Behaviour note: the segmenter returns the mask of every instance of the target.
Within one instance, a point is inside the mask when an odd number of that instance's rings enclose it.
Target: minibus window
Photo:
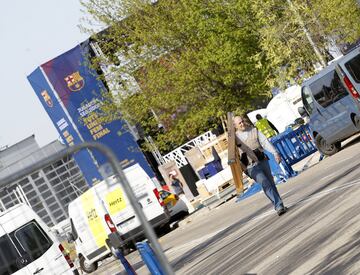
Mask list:
[[[313,100],[311,96],[310,90],[306,86],[302,88],[302,98],[304,106],[304,107],[307,111],[309,115],[312,113],[313,107]]]
[[[20,256],[16,249],[14,245],[8,236],[9,235],[5,235],[1,237],[0,238],[0,275],[5,275],[14,273],[20,269],[21,267],[17,262],[20,258]]]
[[[51,247],[53,243],[46,234],[38,225],[34,220],[19,229],[15,231],[14,236],[19,243],[28,255],[33,262],[35,260],[41,256]]]
[[[337,101],[342,98],[348,95],[348,94],[339,77],[336,71],[332,70],[314,82],[309,86],[313,94],[315,99],[322,107],[326,107]]]
[[[346,63],[345,64],[346,69],[347,69],[354,80],[358,83],[360,83],[360,55],[358,55]]]

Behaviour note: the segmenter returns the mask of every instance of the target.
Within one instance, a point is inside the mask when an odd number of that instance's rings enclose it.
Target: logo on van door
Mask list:
[[[109,211],[110,214],[113,215],[126,208],[126,205],[125,198],[121,189],[122,188],[116,188],[115,190],[111,192],[106,195],[106,201],[108,205]]]

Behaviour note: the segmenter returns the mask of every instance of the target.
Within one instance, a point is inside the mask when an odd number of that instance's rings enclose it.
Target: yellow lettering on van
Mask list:
[[[123,191],[119,187],[114,190],[106,195],[106,203],[107,203],[110,215],[116,214],[117,213],[125,208],[126,206],[125,197],[124,199]]]
[[[100,220],[104,217],[99,216],[97,209],[98,205],[99,204],[95,204],[95,199],[94,195],[90,189],[88,192],[84,193],[81,197],[81,201],[83,209],[87,218],[89,228],[96,243],[96,244],[99,248],[105,245],[105,242],[107,238],[107,235],[105,227],[102,220]]]

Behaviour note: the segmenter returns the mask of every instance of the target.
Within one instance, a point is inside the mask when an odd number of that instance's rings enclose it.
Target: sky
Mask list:
[[[74,47],[79,43],[87,39],[89,35],[80,31],[79,25],[84,14],[80,12],[82,8],[78,0],[14,0],[8,1],[0,0],[0,84],[0,149],[6,146],[10,146],[34,134],[38,145],[43,146],[57,139],[59,135],[29,83],[26,77],[40,65]]]

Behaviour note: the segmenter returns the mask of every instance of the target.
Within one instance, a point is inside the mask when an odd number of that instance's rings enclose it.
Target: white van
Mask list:
[[[30,207],[24,204],[19,204],[3,212],[0,212],[0,274],[5,274],[28,275],[32,274],[47,275],[52,274],[57,275],[64,274],[79,274],[75,268],[68,255],[65,254],[63,247],[47,226],[36,214]]]
[[[320,152],[326,155],[332,155],[339,151],[341,147],[341,141],[360,131],[360,109],[359,100],[359,94],[357,89],[356,83],[360,82],[359,77],[360,73],[360,48],[357,48],[348,54],[338,59],[325,68],[320,72],[302,83],[302,99],[304,107],[298,108],[300,115],[309,117],[309,123],[316,145]]]
[[[99,183],[98,183],[72,202],[70,203],[68,208],[72,233],[68,234],[68,241],[74,241],[79,259],[81,268],[86,272],[90,273],[96,270],[98,265],[98,261],[112,254],[115,254],[116,249],[121,249],[126,255],[126,247],[137,240],[143,238],[144,234],[141,224],[134,211],[120,183],[115,177],[111,177]],[[129,182],[148,221],[155,227],[159,227],[167,224],[170,218],[170,215],[166,207],[164,207],[155,184],[138,163],[124,170],[125,175]]]

